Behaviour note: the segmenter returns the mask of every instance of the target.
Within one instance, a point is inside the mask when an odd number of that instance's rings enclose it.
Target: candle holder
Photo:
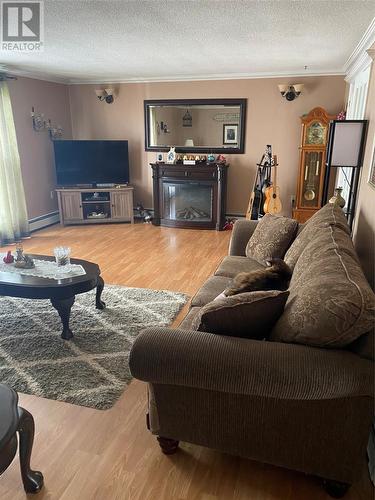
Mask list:
[[[59,125],[57,125],[57,127],[52,126],[51,121],[52,120],[48,120],[47,124],[47,128],[51,140],[61,139],[63,134],[63,128]]]
[[[34,131],[38,132],[42,131],[46,129],[47,123],[45,119],[44,118],[44,114],[35,112],[35,110],[33,106],[31,112],[32,124]]]
[[[58,247],[54,248],[54,252],[56,263],[59,268],[65,266],[65,269],[69,268],[70,264],[70,258],[71,250],[69,247],[65,247],[61,246],[62,247]]]
[[[48,133],[51,140],[61,139],[63,135],[63,129],[61,125],[53,126],[50,119],[45,120],[43,113],[37,113],[34,107],[32,107],[31,114],[32,122],[32,126],[34,131],[39,132],[46,130]]]

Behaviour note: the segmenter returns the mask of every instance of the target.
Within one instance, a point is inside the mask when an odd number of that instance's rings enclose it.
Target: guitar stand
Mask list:
[[[257,220],[265,215],[263,208],[264,204],[264,195],[265,189],[271,185],[271,169],[278,166],[278,164],[270,164],[267,162],[263,162],[265,154],[262,156],[261,162],[256,164],[257,166],[257,171],[255,179],[254,186],[249,202],[248,211],[245,217],[251,220]]]

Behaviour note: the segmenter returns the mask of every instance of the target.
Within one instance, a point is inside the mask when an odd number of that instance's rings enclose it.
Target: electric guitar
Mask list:
[[[274,180],[271,186],[267,187],[265,194],[266,200],[263,208],[265,213],[277,214],[281,212],[282,209],[282,205],[280,197],[280,191],[277,185],[277,158],[275,154],[272,161],[274,170]]]

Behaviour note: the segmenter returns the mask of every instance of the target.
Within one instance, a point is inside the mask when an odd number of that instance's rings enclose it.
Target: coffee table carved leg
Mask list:
[[[73,337],[73,333],[69,326],[71,308],[73,305],[75,300],[75,296],[65,299],[51,299],[52,306],[56,309],[61,319],[63,326],[63,330],[61,336],[64,340],[69,340]]]
[[[26,410],[18,406],[19,422],[17,430],[19,434],[19,450],[21,474],[24,488],[27,493],[36,493],[40,491],[43,485],[43,476],[41,472],[37,471],[33,471],[30,467],[30,462],[34,436],[34,420],[32,415]]]
[[[100,276],[98,276],[97,280],[96,299],[96,308],[99,309],[104,309],[106,306],[105,301],[104,303],[101,299],[101,295],[104,288],[104,281],[102,277]]]

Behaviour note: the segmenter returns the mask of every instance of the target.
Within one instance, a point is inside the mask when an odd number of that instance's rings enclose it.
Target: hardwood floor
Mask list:
[[[37,499],[88,500],[292,500],[322,500],[330,498],[324,492],[316,479],[290,471],[223,454],[212,450],[184,443],[177,454],[169,457],[162,455],[155,438],[147,431],[145,423],[146,399],[146,387],[142,382],[134,380],[113,408],[107,411],[100,411],[27,395],[20,395],[21,404],[34,414],[36,425],[36,434],[32,462],[33,467],[42,471],[45,477],[45,487]],[[72,255],[99,263],[106,283],[180,291],[193,295],[207,277],[211,275],[221,259],[227,252],[231,232],[180,230],[156,227],[144,224],[122,225],[67,227],[54,226],[35,233],[24,245],[26,252],[52,254],[54,247],[63,244],[72,247]],[[0,478],[0,500],[25,499],[17,458],[12,465]],[[362,481],[352,487],[345,499],[350,500],[366,500],[372,498],[372,489],[364,463]],[[178,323],[186,311],[183,310],[175,322]]]

